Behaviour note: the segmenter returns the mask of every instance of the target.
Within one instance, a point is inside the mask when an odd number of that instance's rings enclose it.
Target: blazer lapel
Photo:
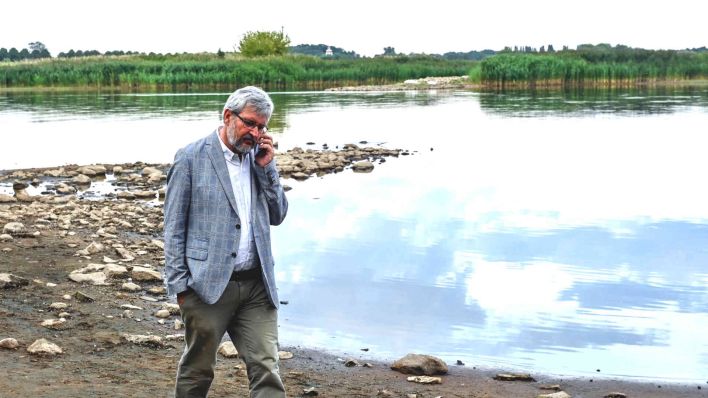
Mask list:
[[[232,186],[223,151],[219,142],[218,130],[216,134],[212,134],[207,142],[207,151],[218,178],[233,210],[238,214],[238,212]]]

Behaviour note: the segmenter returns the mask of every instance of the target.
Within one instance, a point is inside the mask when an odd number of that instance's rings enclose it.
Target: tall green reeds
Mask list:
[[[638,50],[634,53],[630,51],[606,52],[601,54],[596,51],[571,51],[549,54],[507,53],[487,58],[481,61],[481,81],[489,85],[527,85],[531,86],[538,85],[626,85],[666,80],[708,79],[708,53],[669,51]]]
[[[59,87],[138,87],[215,86],[222,85],[235,86],[251,84],[280,89],[324,88],[344,84],[381,84],[431,76],[443,76],[462,75],[467,74],[473,64],[469,61],[452,61],[430,57],[405,57],[326,60],[308,56],[288,56],[253,58],[222,58],[209,54],[189,54],[166,56],[105,56],[69,59],[56,59],[23,63],[0,63],[0,87],[36,87],[40,86]]]

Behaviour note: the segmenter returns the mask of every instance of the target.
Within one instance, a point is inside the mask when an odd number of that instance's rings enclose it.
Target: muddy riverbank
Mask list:
[[[136,163],[119,165],[70,166],[2,172],[0,179],[13,193],[0,195],[0,338],[7,348],[0,348],[0,396],[61,397],[169,397],[177,363],[181,351],[183,330],[173,302],[166,297],[160,274],[164,264],[162,252],[162,207],[158,200],[169,165]],[[281,370],[289,396],[368,397],[531,397],[563,391],[574,397],[626,396],[631,397],[708,397],[708,385],[694,382],[634,381],[603,377],[600,363],[597,377],[570,378],[556,375],[530,374],[535,381],[506,381],[494,379],[497,374],[508,370],[483,368],[474,363],[448,364],[448,373],[440,376],[440,384],[429,385],[408,381],[409,376],[390,369],[392,361],[373,360],[365,347],[342,356],[287,344],[287,336],[283,336]],[[397,150],[384,153],[354,145],[332,151],[298,150],[278,157],[282,173],[301,173],[307,177],[347,170],[362,162],[359,172],[375,172],[384,159],[408,152]],[[211,397],[247,396],[245,368],[239,359],[220,356]],[[30,353],[41,338],[57,346],[61,353]],[[115,188],[112,192],[81,195],[100,182]]]

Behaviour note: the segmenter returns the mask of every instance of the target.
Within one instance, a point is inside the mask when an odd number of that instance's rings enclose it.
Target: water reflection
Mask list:
[[[577,88],[562,90],[546,90],[487,92],[480,96],[480,102],[482,109],[492,114],[500,114],[512,117],[537,117],[547,115],[562,115],[574,117],[606,114],[604,113],[632,115],[671,113],[687,107],[704,106],[708,105],[708,90],[703,87],[644,87],[629,89],[588,88]]]
[[[369,354],[389,358],[413,351],[438,353],[451,363],[459,359],[469,364],[495,365],[568,374],[590,374],[602,367],[604,375],[642,376],[679,379],[700,379],[708,368],[704,356],[708,341],[695,332],[708,326],[708,317],[705,313],[708,295],[704,286],[708,231],[705,225],[681,221],[627,222],[622,236],[603,226],[568,226],[539,233],[523,229],[479,230],[473,232],[455,215],[429,217],[426,213],[436,202],[451,203],[454,192],[440,192],[427,198],[413,198],[415,211],[390,215],[387,195],[395,192],[396,183],[382,173],[378,175],[329,177],[291,191],[291,212],[287,223],[275,229],[281,297],[290,303],[282,308],[281,333],[293,342],[353,353],[359,348],[370,347]],[[405,190],[393,197],[408,197]],[[665,364],[656,363],[656,354]]]

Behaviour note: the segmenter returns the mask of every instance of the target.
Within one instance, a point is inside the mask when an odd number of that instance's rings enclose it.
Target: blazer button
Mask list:
[[[236,252],[232,252],[231,255],[231,256],[235,258],[236,256],[237,258],[237,253]]]
[[[236,226],[236,229],[241,229],[241,225],[240,224],[236,224],[235,228]]]

